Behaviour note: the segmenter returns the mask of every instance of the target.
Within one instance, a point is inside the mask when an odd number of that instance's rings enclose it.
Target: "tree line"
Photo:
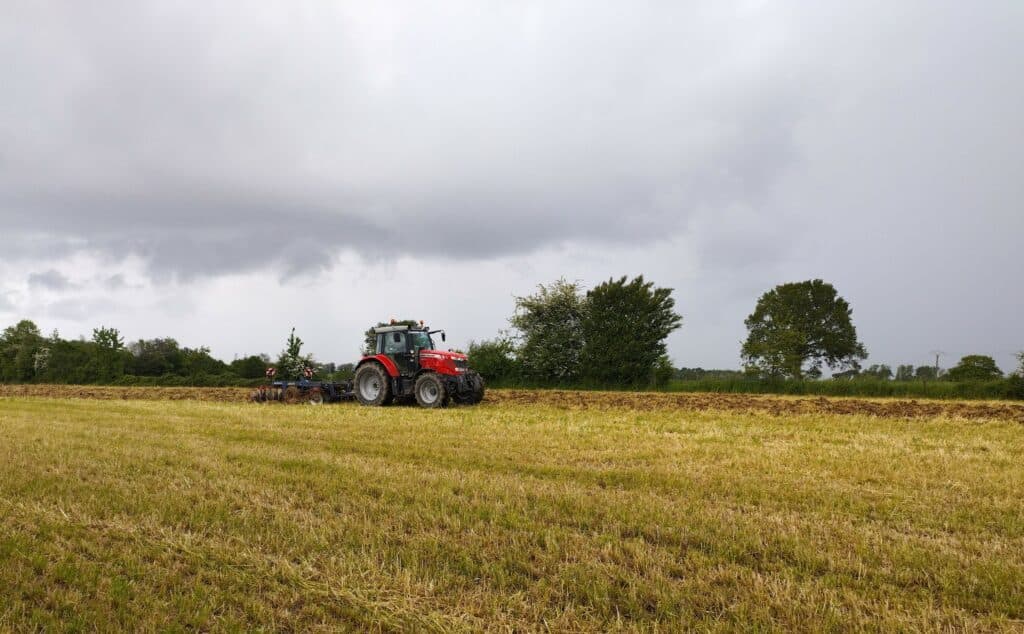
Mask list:
[[[666,338],[682,325],[670,288],[661,288],[640,276],[630,279],[624,276],[585,290],[582,284],[561,279],[539,286],[534,294],[514,298],[514,310],[507,328],[488,340],[469,343],[470,364],[492,384],[634,388],[696,386],[707,390],[721,386],[734,391],[786,391],[820,393],[822,389],[805,386],[831,384],[830,393],[865,393],[895,394],[876,387],[879,383],[988,384],[986,390],[939,390],[950,395],[1006,396],[1024,398],[1024,352],[1017,356],[1021,365],[1007,378],[989,355],[967,355],[948,371],[932,365],[862,365],[869,352],[858,338],[850,306],[829,283],[817,279],[778,285],[761,295],[745,323],[748,334],[740,349],[742,370],[706,370],[699,368],[674,368],[666,350]],[[314,368],[321,379],[349,378],[354,364],[317,363],[313,356],[302,352],[303,342],[292,330],[276,359],[260,353],[225,362],[212,357],[208,347],[183,347],[173,338],[140,339],[126,344],[118,329],[102,326],[95,328],[90,339],[64,340],[56,331],[45,337],[31,320],[22,320],[0,334],[0,382],[17,382],[227,385],[261,381],[269,364],[279,368],[278,378],[297,378],[305,367]],[[373,328],[365,332],[364,353],[373,348]],[[834,380],[820,382],[826,367]],[[415,320],[398,322],[415,327]]]
[[[580,284],[558,280],[548,285],[539,285],[536,294],[515,298],[515,312],[509,319],[511,328],[493,339],[469,344],[470,363],[488,379],[499,384],[652,387],[665,386],[670,380],[699,382],[708,389],[717,383],[740,391],[751,389],[753,383],[772,389],[802,391],[796,383],[821,380],[827,367],[835,381],[854,381],[863,386],[872,381],[986,383],[1002,382],[976,394],[1024,398],[1024,351],[1018,355],[1021,366],[1007,379],[991,357],[984,355],[966,355],[950,370],[928,365],[899,365],[895,372],[886,364],[861,365],[868,356],[867,347],[858,339],[850,305],[831,284],[819,279],[781,284],[763,294],[745,321],[747,336],[740,349],[743,370],[705,370],[701,368],[673,368],[665,352],[665,338],[682,323],[675,311],[670,289],[658,288],[640,277],[628,282],[625,277],[605,282],[584,293]],[[856,393],[856,389],[836,387],[832,391]]]
[[[81,384],[114,384],[157,383],[167,385],[223,385],[244,384],[264,379],[267,366],[275,365],[288,377],[297,377],[305,366],[316,367],[321,374],[328,376],[351,369],[352,364],[338,365],[333,363],[317,364],[311,355],[302,353],[303,342],[292,330],[284,348],[274,361],[268,354],[254,354],[227,362],[214,358],[207,347],[183,347],[173,338],[142,339],[126,343],[118,329],[102,326],[93,329],[91,338],[65,339],[56,331],[45,337],[32,320],[21,320],[17,324],[5,328],[0,336],[0,381]]]

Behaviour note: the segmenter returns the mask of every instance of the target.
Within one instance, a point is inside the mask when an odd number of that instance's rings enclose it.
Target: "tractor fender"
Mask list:
[[[443,380],[446,376],[437,372],[432,368],[425,368],[421,367],[412,377],[412,382],[415,383],[422,375],[427,374],[437,374]]]
[[[390,377],[394,378],[399,376],[399,372],[395,363],[388,357],[382,354],[378,354],[378,355],[365,357],[358,362],[356,369],[370,362],[377,362],[381,364],[388,373]]]

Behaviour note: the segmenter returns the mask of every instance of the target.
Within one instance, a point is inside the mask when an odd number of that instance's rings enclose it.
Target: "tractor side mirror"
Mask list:
[[[443,331],[441,334],[442,341],[446,341],[446,335]]]

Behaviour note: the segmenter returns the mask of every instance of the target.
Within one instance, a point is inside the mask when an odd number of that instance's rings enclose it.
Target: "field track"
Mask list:
[[[865,415],[887,418],[929,418],[941,416],[978,420],[985,419],[1009,420],[1024,423],[1024,404],[998,402],[806,397],[740,394],[619,392],[552,390],[499,389],[488,391],[485,404],[534,404],[573,409],[603,409],[622,408],[640,411],[664,411],[668,410],[758,412],[774,415],[808,414]],[[179,387],[133,387],[46,385],[0,385],[0,397],[26,397],[69,398],[109,400],[186,400],[228,402],[245,402],[252,389],[241,387],[202,388]]]

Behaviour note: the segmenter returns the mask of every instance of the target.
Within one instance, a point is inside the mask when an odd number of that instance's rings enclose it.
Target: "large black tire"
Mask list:
[[[448,406],[450,396],[448,394],[443,381],[433,372],[423,373],[415,382],[414,392],[417,403],[422,407],[429,408],[440,408]]]
[[[389,378],[381,365],[375,362],[369,362],[362,366],[356,371],[354,379],[354,390],[358,401],[364,406],[382,406],[390,403],[392,399],[391,383]]]
[[[483,400],[485,393],[485,385],[483,377],[478,374],[474,375],[475,383],[469,402],[469,403],[474,405],[479,403]]]

